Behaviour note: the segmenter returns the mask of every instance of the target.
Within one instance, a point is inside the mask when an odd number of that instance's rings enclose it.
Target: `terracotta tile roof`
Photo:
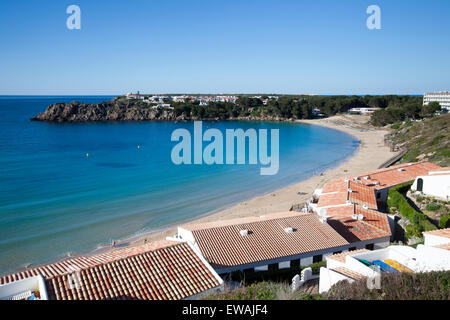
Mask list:
[[[403,183],[415,180],[417,176],[427,175],[431,171],[442,169],[441,167],[430,162],[420,162],[418,163],[402,164],[382,169],[380,169],[361,175],[357,176],[358,180],[364,184],[369,186],[377,190],[386,188],[394,186]]]
[[[24,273],[3,277],[1,284],[35,275],[38,271],[45,279],[49,299],[64,300],[142,299],[149,300],[182,299],[219,286],[219,281],[187,243],[163,241],[133,248],[122,249],[115,252],[89,258],[83,257],[77,258],[77,264],[72,264],[75,259],[46,266]],[[64,268],[68,263],[79,267],[79,273],[72,269]],[[71,279],[74,279],[79,286],[70,288]]]
[[[342,192],[323,194],[321,195],[318,202],[318,207],[322,208],[323,207],[327,207],[341,205],[345,205],[349,199],[348,196],[348,192],[346,191],[347,192]]]
[[[347,192],[348,186],[348,182],[345,181],[345,178],[340,178],[342,179],[336,179],[329,182],[325,184],[322,190],[322,193],[339,192]]]
[[[343,205],[347,204],[347,201],[362,205],[367,205],[368,208],[372,209],[376,209],[378,208],[374,190],[366,185],[349,180],[339,179],[326,184],[319,199],[318,204],[319,208],[332,206]]]
[[[388,219],[386,215],[377,211],[371,210],[366,210],[357,205],[352,206],[340,207],[327,209],[328,224],[332,227],[350,243],[381,238],[386,237],[390,237],[392,234],[390,228]],[[364,216],[363,220],[359,220],[352,218],[353,214],[359,215],[360,214]]]
[[[219,282],[186,242],[171,246],[143,253],[122,259],[81,270],[79,276],[67,274],[48,279],[46,283],[49,299],[62,300],[150,300],[176,300],[183,299],[220,286]],[[70,279],[78,279],[79,288],[69,287]]]
[[[441,237],[450,238],[450,228],[446,228],[448,229],[432,230],[434,231],[423,232],[423,234],[437,236]]]
[[[293,213],[285,214],[274,214],[264,218],[240,219],[227,223],[197,227],[191,226],[179,228],[191,230],[195,240],[203,256],[215,269],[219,269],[296,255],[331,248],[348,245],[348,242],[326,223],[321,223],[316,213]],[[242,236],[240,230],[248,230],[248,235]],[[289,233],[284,230],[290,226],[294,232]]]
[[[347,256],[362,253],[370,251],[366,249],[358,249],[360,250],[349,251],[337,254],[331,255],[326,257],[326,259],[330,259],[343,263],[347,262],[345,260]]]
[[[73,272],[74,268],[82,269],[124,258],[133,255],[169,246],[175,244],[175,242],[163,240],[150,243],[145,245],[133,247],[129,247],[112,250],[104,253],[90,256],[81,256],[76,258],[68,259],[54,263],[30,269],[0,277],[0,285],[10,282],[19,280],[37,275],[41,275],[47,279],[58,275],[62,275],[69,272]]]
[[[191,231],[222,227],[240,224],[245,224],[249,223],[267,221],[274,220],[282,218],[286,218],[295,217],[303,215],[308,215],[311,213],[305,213],[293,211],[285,212],[274,213],[258,216],[254,216],[239,218],[225,220],[221,220],[212,222],[199,223],[195,223],[187,224],[180,227],[182,228]]]
[[[331,269],[331,270],[339,273],[345,276],[354,280],[357,280],[364,279],[367,277],[363,275],[351,270],[344,267],[337,267],[339,268]]]
[[[352,192],[349,193],[349,200],[353,203],[361,205],[365,205],[370,209],[378,209],[376,198],[374,190],[367,186],[357,183],[350,181],[349,185]]]
[[[450,250],[450,241],[449,243],[433,246],[433,247],[442,249],[446,250]]]

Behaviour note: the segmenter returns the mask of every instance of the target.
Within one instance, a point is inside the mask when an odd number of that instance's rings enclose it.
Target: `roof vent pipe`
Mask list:
[[[241,236],[247,236],[248,234],[248,230],[241,230],[240,232]]]

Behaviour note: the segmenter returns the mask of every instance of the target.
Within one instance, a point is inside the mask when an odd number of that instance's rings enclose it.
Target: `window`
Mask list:
[[[317,255],[313,257],[313,263],[321,262],[322,260],[322,255]]]
[[[268,271],[268,266],[267,265],[256,267],[254,268],[255,272]]]
[[[417,191],[418,191],[422,192],[423,190],[423,179],[421,178],[419,178],[417,182]]]
[[[269,271],[273,271],[278,270],[278,263],[274,263],[276,264],[270,264],[268,265],[268,269]]]
[[[376,197],[376,199],[380,199],[381,197],[381,193],[379,192],[377,192]]]
[[[356,249],[356,247],[353,247],[349,248],[349,251],[355,251]]]
[[[374,250],[374,244],[373,243],[371,244],[367,244],[365,248],[368,250]]]
[[[291,268],[301,267],[300,266],[300,259],[296,259],[298,260],[291,260],[290,265],[291,263]]]

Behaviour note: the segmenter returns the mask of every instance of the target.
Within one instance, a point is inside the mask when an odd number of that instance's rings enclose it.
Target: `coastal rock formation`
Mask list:
[[[178,120],[172,109],[154,109],[150,107],[144,108],[139,105],[132,103],[126,103],[110,101],[97,104],[90,104],[75,102],[54,104],[49,106],[46,111],[37,115],[33,120],[38,121],[61,122],[78,122],[111,121],[129,121],[162,120]]]
[[[273,115],[256,116],[250,115],[234,117],[228,116],[224,118],[214,117],[203,117],[187,116],[186,114],[170,108],[152,108],[152,106],[138,102],[119,100],[113,100],[96,104],[89,104],[77,102],[63,103],[57,103],[49,106],[46,111],[39,114],[30,120],[36,121],[57,122],[95,122],[118,121],[181,121],[204,120],[228,120],[283,121],[290,120]]]

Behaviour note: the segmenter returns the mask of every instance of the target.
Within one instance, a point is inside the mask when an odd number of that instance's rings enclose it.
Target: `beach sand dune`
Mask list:
[[[314,125],[319,125],[334,129],[340,130],[350,134],[357,138],[360,142],[359,148],[355,155],[338,167],[330,170],[319,176],[315,176],[307,180],[298,183],[240,203],[229,208],[220,211],[191,221],[191,222],[200,223],[252,216],[258,216],[275,212],[287,211],[294,205],[305,203],[312,195],[315,189],[322,187],[327,181],[346,176],[350,176],[376,169],[389,159],[397,155],[398,153],[390,151],[390,148],[384,144],[384,137],[389,132],[385,129],[377,129],[366,124],[369,119],[369,116],[351,115],[339,115],[328,118],[313,120],[298,120],[298,122]],[[173,236],[176,232],[176,228],[172,227],[165,230],[148,234],[130,243],[130,245],[139,245],[149,241],[161,240],[168,236]],[[299,195],[299,191],[306,194]]]

